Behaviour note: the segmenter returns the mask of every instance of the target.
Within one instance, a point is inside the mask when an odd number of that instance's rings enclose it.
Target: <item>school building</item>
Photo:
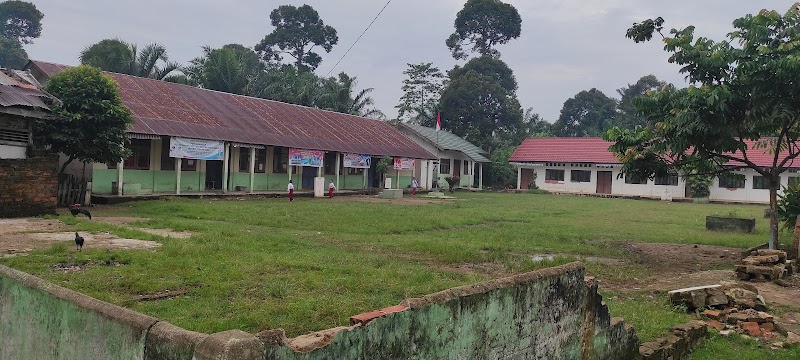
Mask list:
[[[684,177],[676,173],[653,179],[637,179],[627,175],[620,178],[622,163],[608,150],[612,143],[599,138],[528,138],[521,144],[509,160],[518,169],[517,189],[528,189],[533,182],[541,189],[558,193],[591,194],[634,196],[661,199],[690,198],[691,194]],[[715,178],[710,187],[709,201],[716,201],[754,203],[769,203],[769,192],[766,179],[752,169],[743,169],[731,172],[743,175],[744,179],[722,175]],[[748,154],[751,161],[760,166],[771,167],[772,157],[761,149],[755,149],[752,143],[748,143],[754,149]],[[800,181],[800,162],[781,175],[781,186]]]
[[[118,83],[123,104],[131,111],[134,122],[128,133],[131,156],[117,164],[89,163],[85,172],[80,164],[73,165],[69,171],[91,178],[93,194],[139,195],[150,194],[178,194],[212,192],[246,192],[285,190],[290,179],[298,190],[313,190],[315,177],[325,177],[325,185],[333,179],[338,189],[360,189],[379,186],[379,177],[375,170],[376,157],[388,156],[403,159],[433,160],[433,155],[388,124],[382,121],[256,98],[231,94],[145,78],[105,72]],[[33,60],[25,67],[42,83],[68,66]],[[399,171],[399,183],[395,182],[394,187],[402,188],[411,184],[413,168]]]

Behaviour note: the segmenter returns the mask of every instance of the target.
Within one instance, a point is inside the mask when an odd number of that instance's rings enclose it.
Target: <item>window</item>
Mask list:
[[[735,175],[731,174],[724,174],[719,176],[719,188],[727,188],[731,189],[736,188],[744,188],[745,184],[745,179],[739,174]]]
[[[175,158],[169,156],[169,140],[167,137],[166,140],[162,140],[161,155],[160,153],[161,161],[161,170],[175,170]],[[181,171],[196,171],[198,160],[194,159],[182,159],[181,167]]]
[[[255,157],[255,173],[266,173],[266,168],[267,164],[266,162],[267,152],[266,148],[262,149],[256,149],[255,152],[256,156]]]
[[[288,148],[282,147],[274,147],[273,162],[273,173],[280,173],[284,174],[287,173],[288,165]]]
[[[239,147],[239,172],[245,172],[249,173],[250,164],[250,148]]]
[[[571,182],[579,182],[577,183],[586,182],[590,182],[591,180],[591,171],[581,170],[572,170],[571,173]]]
[[[451,159],[440,159],[440,161],[441,165],[439,173],[442,174],[450,174],[451,170]]]
[[[791,186],[798,186],[796,185],[800,184],[800,176],[796,176],[798,177],[789,177],[788,180],[788,185]]]
[[[762,176],[754,176],[753,179],[753,189],[769,189],[769,183],[766,177]]]
[[[629,173],[625,174],[625,183],[628,184],[645,184],[649,183],[647,178],[642,179],[637,176],[636,176]]]
[[[365,169],[361,168],[345,168],[347,169],[346,173],[348,174],[346,175],[363,175]]]
[[[545,180],[548,181],[564,181],[565,175],[565,170],[546,169],[545,174]]]
[[[266,173],[266,149],[255,149],[255,164],[254,173]],[[244,172],[249,173],[250,159],[250,153],[251,149],[242,147],[239,154],[239,172]]]
[[[323,166],[324,164],[324,174],[329,175],[335,175],[335,171],[337,163],[338,158],[337,157],[337,153],[333,152],[328,152],[324,154]]]
[[[470,175],[470,171],[469,162],[468,160],[463,160],[463,165],[462,167],[463,171],[463,175]]]
[[[124,169],[141,170],[150,170],[151,140],[135,139],[130,139],[130,143],[127,148],[133,152],[130,157],[124,160],[123,165]],[[108,169],[115,169],[118,164],[108,164]]]
[[[664,176],[659,176],[655,178],[655,185],[676,186],[678,185],[678,177],[677,173],[670,173]]]

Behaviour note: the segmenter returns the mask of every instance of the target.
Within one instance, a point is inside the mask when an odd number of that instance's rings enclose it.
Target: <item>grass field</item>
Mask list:
[[[175,199],[127,204],[94,209],[94,216],[129,216],[147,218],[133,226],[194,232],[190,239],[169,239],[125,227],[66,216],[58,218],[81,231],[108,231],[124,237],[158,241],[164,245],[157,251],[93,249],[90,243],[80,254],[68,243],[32,252],[29,256],[6,258],[0,262],[94,297],[160,318],[185,328],[208,333],[236,329],[252,332],[281,327],[291,336],[345,324],[351,315],[396,304],[406,298],[519,272],[569,262],[582,255],[622,259],[630,256],[619,243],[648,242],[719,245],[744,248],[766,241],[768,224],[761,218],[763,206],[696,204],[524,194],[458,193],[458,200],[424,205],[407,205],[339,199],[298,199],[291,203],[283,199],[255,200],[193,200]],[[688,320],[688,316],[672,309],[662,297],[618,289],[604,293],[614,316],[626,317],[644,340],[652,339],[672,325]],[[707,232],[704,228],[705,215],[733,214],[759,218],[756,235]],[[589,262],[586,269],[603,281],[620,284],[633,277],[653,275],[647,267],[633,264],[618,266]],[[188,290],[187,295],[159,301],[139,302],[135,297],[166,290]],[[53,265],[58,264],[91,264],[78,272],[52,271]],[[753,346],[715,337],[706,348],[732,344],[748,351]],[[535,262],[530,254],[559,254],[555,259]]]

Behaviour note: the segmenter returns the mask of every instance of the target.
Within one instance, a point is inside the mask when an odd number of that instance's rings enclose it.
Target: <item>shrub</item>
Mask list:
[[[449,190],[450,192],[454,192],[455,188],[459,186],[460,180],[460,176],[450,176],[452,177],[447,177],[445,178],[449,185]]]
[[[702,198],[710,196],[710,186],[713,181],[713,177],[709,176],[699,175],[690,175],[686,180],[692,192],[693,198]]]
[[[783,222],[784,226],[783,229],[795,229],[797,216],[800,215],[800,184],[794,184],[786,188],[786,186],[779,195],[776,212],[779,221]]]

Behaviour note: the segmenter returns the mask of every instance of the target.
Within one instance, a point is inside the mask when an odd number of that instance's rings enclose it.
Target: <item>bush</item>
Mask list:
[[[450,177],[445,178],[449,185],[449,190],[451,193],[454,192],[455,188],[460,184],[460,176],[454,176]]]
[[[779,195],[776,212],[778,217],[778,220],[784,223],[784,229],[789,229],[791,230],[795,228],[797,216],[800,215],[800,184],[793,184],[783,190]]]
[[[690,175],[686,180],[692,192],[692,198],[704,198],[710,196],[710,186],[713,181],[713,177],[709,176],[699,175]]]

